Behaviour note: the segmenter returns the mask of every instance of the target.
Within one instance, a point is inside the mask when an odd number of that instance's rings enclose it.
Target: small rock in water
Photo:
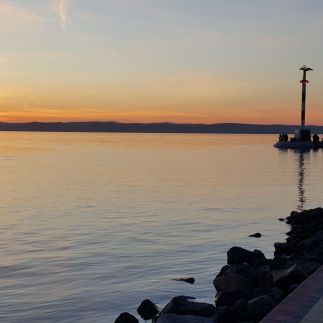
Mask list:
[[[139,323],[139,320],[138,322],[137,318],[130,314],[126,312],[122,313],[121,313],[117,319],[116,318],[115,323]]]
[[[193,277],[189,277],[187,278],[177,278],[172,280],[176,281],[180,281],[185,282],[190,284],[194,284],[195,283],[195,279]]]
[[[149,320],[156,316],[159,312],[157,305],[156,305],[148,299],[147,299],[143,301],[142,302],[138,308],[137,311],[140,316],[145,320]]]
[[[286,219],[282,218],[277,219],[282,222],[285,221],[285,220]]]
[[[259,238],[262,237],[262,234],[258,232],[257,233],[249,235],[249,237]]]

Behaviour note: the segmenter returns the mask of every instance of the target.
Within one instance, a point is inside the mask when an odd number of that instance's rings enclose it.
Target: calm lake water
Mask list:
[[[0,322],[112,322],[121,311],[133,312],[143,299],[148,298],[162,306],[173,296],[182,294],[196,297],[200,300],[213,302],[215,292],[212,283],[213,278],[226,261],[226,252],[232,245],[240,245],[251,249],[258,248],[271,257],[273,250],[273,242],[285,239],[286,224],[278,221],[278,217],[286,217],[293,209],[323,206],[323,151],[302,153],[291,151],[280,151],[271,147],[276,137],[271,135],[128,134],[82,133],[18,133],[0,132],[0,220]],[[171,279],[191,275],[196,278],[196,285],[189,285]],[[248,238],[248,234],[257,232],[264,234],[261,239]]]

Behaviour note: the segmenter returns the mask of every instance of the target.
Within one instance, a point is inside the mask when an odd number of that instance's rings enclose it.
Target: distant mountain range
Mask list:
[[[256,124],[227,123],[207,124],[191,124],[169,123],[122,123],[110,121],[111,122],[40,122],[18,123],[8,123],[0,122],[0,131],[28,131],[51,132],[115,132],[138,133],[219,133],[242,134],[267,134],[290,133],[294,133],[294,130],[299,126],[295,125],[273,124],[272,125]],[[318,126],[312,125],[312,132],[322,134],[323,132],[323,126]]]

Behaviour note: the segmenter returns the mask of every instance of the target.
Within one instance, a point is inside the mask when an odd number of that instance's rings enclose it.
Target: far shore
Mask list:
[[[171,123],[167,122],[161,123],[125,123],[110,121],[88,121],[86,122],[37,122],[15,123],[0,122],[0,131],[20,131],[43,132],[106,132],[129,133],[192,133],[211,134],[215,133],[222,134],[275,134],[284,133],[293,134],[298,125],[272,124],[256,124],[234,123],[201,124],[183,123]],[[312,133],[323,134],[323,126],[311,125]]]

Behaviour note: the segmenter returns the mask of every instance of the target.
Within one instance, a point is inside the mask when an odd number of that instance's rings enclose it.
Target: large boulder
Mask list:
[[[305,225],[301,228],[295,229],[290,231],[289,234],[290,235],[286,240],[289,244],[294,245],[299,245],[302,241],[312,237],[315,232],[317,231],[317,227],[313,224],[311,225]]]
[[[285,293],[281,290],[279,288],[275,287],[276,288],[271,289],[267,294],[271,299],[275,306],[279,304],[284,298],[285,297]]]
[[[165,314],[188,315],[206,317],[210,317],[214,316],[217,312],[216,307],[212,304],[191,301],[195,298],[184,296],[177,296],[172,299],[165,307],[161,312],[163,315]]]
[[[272,289],[274,286],[273,276],[270,267],[267,265],[262,265],[257,268],[257,287],[265,290]]]
[[[318,224],[323,223],[323,209],[321,208],[314,208],[316,209],[305,210],[301,212],[299,212],[295,211],[291,212],[290,216],[285,219],[287,223],[293,225],[291,226],[298,225],[305,225],[309,224],[314,223]]]
[[[252,266],[256,266],[261,265],[266,263],[266,259],[263,253],[257,249],[253,251],[249,251],[241,247],[235,246],[231,248],[230,248],[227,253],[227,261],[228,265],[235,264],[247,263]]]
[[[222,267],[220,271],[216,276],[216,277],[220,277],[224,275],[225,275],[226,271],[231,267],[230,265],[226,265]]]
[[[245,300],[242,299],[238,301],[233,305],[227,308],[226,313],[226,320],[230,322],[235,322],[248,320],[250,317],[247,308],[248,302]]]
[[[232,265],[227,267],[225,274],[232,273],[238,274],[239,275],[243,277],[252,281],[257,279],[257,270],[253,267],[247,263],[239,263],[241,264]]]
[[[320,263],[316,261],[310,260],[298,259],[300,260],[295,260],[295,263],[299,271],[307,277],[309,276],[320,267]]]
[[[139,323],[139,320],[138,322],[137,318],[130,314],[126,312],[122,313],[121,313],[115,321],[114,323]]]
[[[277,276],[277,271],[272,271],[275,283],[276,286],[280,289],[285,292],[289,292],[294,289],[289,288],[295,284],[297,285],[306,279],[308,277],[302,272],[299,269],[296,265],[296,264],[291,267],[287,269],[281,270],[279,274]]]
[[[265,316],[274,308],[275,304],[271,298],[267,295],[266,295],[250,300],[247,305],[247,309],[250,316],[255,320],[260,320]]]
[[[215,301],[217,307],[226,306],[230,306],[234,305],[237,301],[242,300],[240,299],[248,300],[252,298],[252,292],[251,294],[249,290],[242,291],[244,290],[237,290],[239,291],[229,292],[219,292],[216,294]]]
[[[142,302],[138,308],[137,311],[140,316],[145,320],[150,320],[154,317],[159,313],[159,309],[158,309],[157,305],[156,305],[148,299],[147,299],[143,301]]]
[[[272,273],[273,278],[274,282],[276,282],[280,280],[285,278],[286,277],[296,268],[296,264],[293,264],[288,267],[289,268],[284,268],[273,270]]]
[[[288,255],[294,252],[295,248],[290,244],[286,242],[280,243],[282,242],[275,242],[274,245],[275,251],[275,255],[279,255],[283,254]]]
[[[271,270],[276,270],[288,268],[292,266],[293,264],[293,262],[288,258],[284,255],[277,255],[272,259],[268,259],[267,262]]]
[[[216,277],[213,282],[214,287],[215,287],[218,292],[225,292],[230,293],[238,291],[242,291],[249,290],[255,287],[255,283],[252,281],[243,277],[240,275],[233,273],[229,273],[225,275],[220,277]]]
[[[314,237],[311,237],[301,241],[298,245],[299,249],[310,249],[314,248],[319,244],[319,240]]]
[[[215,321],[211,318],[198,316],[186,315],[167,314],[163,314],[158,318],[157,323],[214,323]]]

